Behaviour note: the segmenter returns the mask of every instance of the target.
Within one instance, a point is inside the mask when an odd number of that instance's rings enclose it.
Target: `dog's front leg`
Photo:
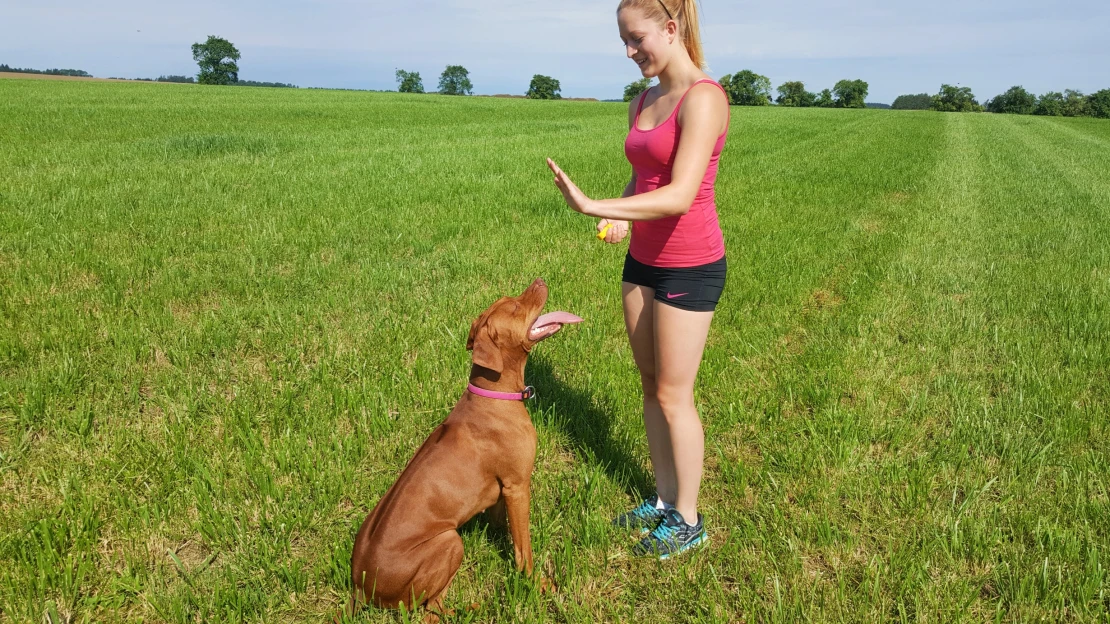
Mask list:
[[[533,572],[533,553],[530,538],[530,479],[525,479],[522,483],[511,486],[507,484],[503,487],[502,494],[504,498],[514,550],[515,560],[517,569],[531,576]]]

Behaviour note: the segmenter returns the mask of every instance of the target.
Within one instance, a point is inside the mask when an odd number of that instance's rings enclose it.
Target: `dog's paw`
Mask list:
[[[552,594],[557,593],[557,587],[554,581],[548,577],[542,576],[537,579],[536,585],[541,594],[551,593]]]

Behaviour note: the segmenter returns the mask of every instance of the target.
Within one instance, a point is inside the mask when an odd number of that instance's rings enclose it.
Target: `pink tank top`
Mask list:
[[[719,158],[727,137],[727,130],[718,138],[699,189],[690,209],[686,214],[655,220],[633,222],[629,253],[635,260],[651,266],[672,268],[697,266],[717,261],[726,254],[716,211],[714,185],[717,174]],[[635,194],[645,193],[669,184],[681,133],[677,119],[685,94],[666,121],[651,130],[639,130],[637,126],[647,92],[641,98],[634,122],[625,141],[625,153],[636,174]],[[715,81],[702,79],[694,85],[706,82],[719,86]]]

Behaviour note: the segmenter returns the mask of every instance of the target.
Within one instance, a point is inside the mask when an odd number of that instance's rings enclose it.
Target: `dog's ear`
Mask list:
[[[503,361],[500,348],[496,344],[494,337],[494,330],[487,324],[478,334],[473,344],[473,355],[472,360],[474,364],[491,370],[497,373],[501,373],[503,369]]]
[[[500,350],[496,343],[496,330],[487,323],[490,312],[487,310],[473,323],[467,341],[467,350],[473,350],[472,362],[477,365],[501,373],[503,369],[503,361]]]
[[[487,309],[473,322],[469,332],[466,344],[466,350],[473,350],[476,336],[478,331],[485,323],[492,309]]]

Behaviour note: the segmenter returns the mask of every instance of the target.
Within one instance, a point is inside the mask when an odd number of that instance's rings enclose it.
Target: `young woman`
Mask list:
[[[626,52],[645,77],[657,77],[659,82],[631,102],[625,152],[634,172],[620,198],[597,200],[587,197],[550,158],[547,162],[569,207],[583,214],[601,218],[597,225],[608,243],[619,243],[631,231],[631,241],[622,276],[622,298],[627,332],[642,382],[644,421],[658,491],[639,506],[613,520],[619,526],[651,531],[636,547],[636,553],[666,558],[700,544],[706,536],[697,500],[703,470],[704,434],[692,393],[714,310],[724,288],[726,269],[725,252],[714,199],[714,182],[729,123],[728,100],[721,87],[705,74],[695,0],[620,0],[616,17]]]

